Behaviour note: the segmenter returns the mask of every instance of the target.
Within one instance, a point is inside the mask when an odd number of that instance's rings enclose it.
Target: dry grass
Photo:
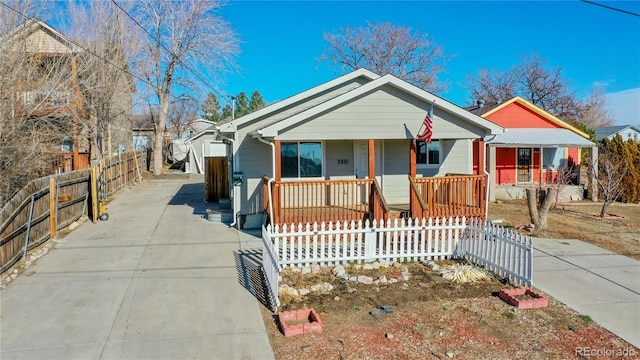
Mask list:
[[[602,204],[590,202],[574,202],[567,204],[563,204],[550,211],[548,221],[549,228],[547,231],[535,232],[531,235],[546,238],[575,239],[582,240],[613,252],[640,260],[640,204],[627,204],[615,203],[608,208],[607,217],[601,218],[597,216],[600,212]],[[530,223],[527,206],[524,200],[514,200],[489,204],[489,220],[504,219],[503,225],[516,227]]]

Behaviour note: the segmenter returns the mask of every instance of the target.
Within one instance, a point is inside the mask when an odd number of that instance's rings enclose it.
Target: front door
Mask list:
[[[354,173],[356,179],[364,179],[368,178],[369,169],[368,154],[368,140],[354,140]],[[382,141],[375,141],[375,171],[376,179],[381,188],[383,188],[382,180],[383,152]]]
[[[532,179],[531,180],[532,158],[532,153],[531,148],[517,148],[517,183],[531,183]]]

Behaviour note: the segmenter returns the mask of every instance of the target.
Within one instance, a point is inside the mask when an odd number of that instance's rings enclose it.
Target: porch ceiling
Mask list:
[[[533,147],[594,147],[596,144],[585,138],[567,129],[553,128],[509,128],[505,133],[485,138],[486,144],[507,147],[520,147],[524,146]]]

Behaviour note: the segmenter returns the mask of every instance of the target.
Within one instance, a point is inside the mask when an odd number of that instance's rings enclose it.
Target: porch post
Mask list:
[[[489,201],[495,201],[496,199],[496,146],[489,146],[489,180],[488,178],[489,184]]]
[[[275,174],[273,174],[275,181],[281,181],[281,141],[279,140],[274,140],[275,152],[275,157],[273,160],[275,163]]]
[[[409,151],[410,159],[409,167],[410,165],[409,172],[409,176],[413,177],[414,179],[416,176],[416,144],[415,140],[411,139],[410,142],[410,147]]]
[[[587,192],[588,198],[593,201],[598,201],[598,188],[596,179],[598,175],[598,148],[596,144],[590,148],[590,153],[591,157],[590,162],[590,166],[592,166],[592,171],[588,171],[588,185]]]
[[[368,175],[369,179],[375,179],[375,140],[373,139],[369,139],[368,142]]]
[[[486,163],[485,156],[486,158],[485,149],[485,144],[483,139],[479,139],[478,141],[477,139],[478,151],[478,168],[476,176],[477,175],[484,175],[486,170]]]
[[[542,145],[539,149],[539,182],[541,187],[543,183],[543,178],[542,174],[543,168],[543,149]],[[545,182],[546,184],[546,181]]]

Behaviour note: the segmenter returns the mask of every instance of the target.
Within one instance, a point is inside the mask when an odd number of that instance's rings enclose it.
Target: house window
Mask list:
[[[565,148],[563,147],[559,147],[557,148],[543,148],[543,167],[550,170],[557,170],[566,167]]]
[[[437,165],[441,164],[441,159],[440,155],[441,153],[439,140],[432,140],[431,144],[423,141],[417,141],[416,144],[417,149],[416,154],[416,163],[423,165]]]
[[[297,178],[322,177],[322,142],[290,142],[281,144],[281,176],[284,178]]]

